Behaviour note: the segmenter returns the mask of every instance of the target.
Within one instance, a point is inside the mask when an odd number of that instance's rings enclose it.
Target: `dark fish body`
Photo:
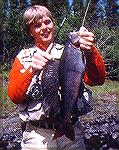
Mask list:
[[[43,108],[45,112],[46,115],[50,117],[53,117],[54,116],[60,111],[59,100],[56,98],[58,94],[60,84],[59,81],[59,61],[61,60],[50,60],[48,64],[46,66],[43,72],[42,77],[41,83],[42,83],[43,94],[44,98],[43,103]]]
[[[74,129],[72,123],[71,116],[74,114],[75,115],[74,111],[73,111],[77,102],[77,97],[79,97],[79,91],[82,83],[82,79],[84,74],[85,68],[85,62],[83,59],[83,54],[80,49],[73,46],[70,42],[71,41],[67,41],[65,44],[65,48],[62,55],[60,60],[58,59],[51,60],[46,66],[43,71],[42,74],[40,82],[36,83],[37,85],[38,83],[38,89],[40,85],[40,91],[38,95],[35,94],[37,100],[41,100],[42,99],[42,106],[45,117],[58,117],[59,114],[59,118],[54,118],[58,120],[58,127],[53,138],[54,139],[56,139],[64,135],[72,141],[75,140],[75,134]],[[58,96],[59,88],[61,85],[61,94],[62,100],[60,106],[60,99]],[[55,120],[53,123],[56,124]],[[42,98],[41,97],[42,94]]]
[[[72,46],[70,42],[67,42],[65,47],[64,52],[62,56],[61,63],[61,74],[60,72],[61,78],[61,82],[62,94],[64,115],[68,113],[69,111],[71,114],[72,108],[72,106],[75,101],[76,100],[79,93],[80,84],[81,84],[85,69],[85,63],[83,59],[83,55],[80,49],[81,48],[76,48]]]
[[[65,44],[65,48],[63,52],[62,56],[60,60],[52,60],[48,63],[43,72],[42,76],[42,80],[43,95],[45,96],[45,100],[43,104],[44,111],[45,111],[47,115],[52,116],[49,114],[53,114],[55,112],[51,113],[51,109],[50,109],[47,111],[48,106],[50,106],[50,104],[54,103],[55,99],[54,98],[58,93],[59,86],[61,85],[61,94],[62,98],[61,107],[61,115],[59,123],[60,124],[56,131],[54,136],[53,139],[56,139],[64,135],[72,141],[75,140],[75,134],[71,119],[71,117],[73,113],[74,104],[76,104],[77,96],[79,96],[79,91],[84,73],[85,69],[85,61],[82,59],[84,58],[80,48],[76,48],[69,42],[71,41],[67,41]]]
[[[76,101],[77,97],[79,94],[79,89],[81,84],[85,69],[85,62],[84,62],[82,53],[80,49],[81,48],[75,48],[68,40],[65,45],[65,49],[64,49],[60,64],[60,73],[61,85],[62,103],[61,113],[63,120],[60,126],[56,131],[54,137],[54,139],[58,138],[63,135],[65,134],[67,138],[68,138],[73,141],[74,139],[75,141],[75,136],[74,129],[71,123],[71,119],[72,111],[73,106]]]
[[[58,94],[58,90],[60,85],[58,84],[60,84],[59,81],[59,60],[50,60],[48,64],[46,66],[43,72],[42,77],[42,82],[41,80],[43,88],[43,92],[45,96],[48,100],[50,104],[51,102],[53,97],[54,97]]]

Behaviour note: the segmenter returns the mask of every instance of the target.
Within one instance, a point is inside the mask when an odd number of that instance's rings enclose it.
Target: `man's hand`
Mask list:
[[[94,43],[94,34],[93,33],[88,31],[85,27],[81,27],[78,33],[79,36],[80,48],[84,50],[91,50],[91,48]]]
[[[47,63],[48,61],[52,59],[52,56],[47,52],[39,50],[38,49],[36,53],[34,53],[34,57],[33,55],[32,60],[31,66],[32,72],[40,71],[43,70],[43,69]]]

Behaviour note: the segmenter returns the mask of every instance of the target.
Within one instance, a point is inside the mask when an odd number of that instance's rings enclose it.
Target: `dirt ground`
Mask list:
[[[119,150],[119,110],[118,106],[117,99],[119,99],[119,95],[116,93],[110,93],[103,95],[99,95],[95,98],[94,103],[94,110],[90,113],[86,115],[80,117],[80,120],[84,129],[84,135],[87,148],[87,150]],[[20,122],[16,109],[13,110],[15,111],[11,112],[7,110],[2,113],[0,121],[0,150],[20,150],[20,145],[22,137],[22,133],[21,129]]]

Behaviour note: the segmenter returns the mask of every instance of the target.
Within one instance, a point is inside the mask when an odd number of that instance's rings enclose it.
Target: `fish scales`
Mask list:
[[[56,131],[54,137],[54,139],[58,138],[63,135],[65,134],[67,138],[68,138],[72,141],[75,140],[75,134],[74,129],[71,123],[71,116],[73,111],[72,110],[74,104],[79,94],[79,90],[81,85],[83,76],[85,71],[85,65],[84,56],[82,52],[79,48],[74,47],[70,42],[71,41],[67,41],[65,45],[65,49],[64,49],[62,57],[60,63],[60,79],[61,83],[62,105],[61,111],[63,120],[60,126]]]
[[[57,98],[56,98],[58,94],[60,84],[59,81],[59,60],[53,59],[55,60],[50,60],[43,71],[42,77],[41,81],[43,90],[43,95],[44,99],[43,104],[44,111],[46,112],[47,116],[51,116],[52,117],[51,115],[55,115],[56,114],[59,112],[55,112],[55,114],[54,113],[54,109],[57,109],[56,108],[56,107],[60,107],[58,106],[57,106],[58,104],[60,102],[55,102],[57,101]],[[52,108],[54,107],[52,106],[56,104],[54,103],[58,103],[56,105],[55,108]]]
[[[72,108],[73,104],[75,101],[78,95],[81,82],[84,74],[85,68],[85,61],[83,60],[83,56],[81,50],[78,48],[73,47],[69,42],[67,42],[65,47],[64,52],[62,56],[61,63],[61,74],[60,72],[61,78],[61,84],[62,92],[63,106],[64,110],[63,108],[64,117],[68,112],[70,113],[72,112]]]
[[[47,108],[48,103],[51,103],[55,93],[56,96],[60,85],[61,87],[61,94],[62,98],[61,113],[62,119],[59,127],[56,131],[54,136],[53,139],[56,139],[64,135],[68,138],[73,141],[75,138],[74,128],[73,127],[71,123],[71,118],[70,118],[73,112],[73,110],[72,112],[73,106],[77,99],[77,97],[79,94],[80,84],[81,84],[85,69],[85,62],[83,58],[82,52],[81,52],[80,48],[75,48],[69,41],[67,42],[66,42],[64,51],[63,52],[60,62],[57,60],[52,60],[48,63],[43,72],[42,77],[42,83],[44,96],[46,97],[47,101],[47,106],[46,104],[43,106]],[[60,83],[59,81],[60,79]]]
[[[59,80],[59,60],[50,60],[48,64],[46,66],[43,72],[42,77],[42,81],[41,79],[42,83],[44,96],[48,98],[46,99],[49,99],[49,103],[51,102],[52,98],[56,96],[58,94],[58,90],[60,85]]]

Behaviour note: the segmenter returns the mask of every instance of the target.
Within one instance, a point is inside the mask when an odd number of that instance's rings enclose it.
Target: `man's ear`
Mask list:
[[[29,34],[32,38],[34,36],[32,34],[29,30]]]
[[[33,40],[34,40],[33,34],[31,32],[29,28],[26,28],[26,32],[29,37]]]

